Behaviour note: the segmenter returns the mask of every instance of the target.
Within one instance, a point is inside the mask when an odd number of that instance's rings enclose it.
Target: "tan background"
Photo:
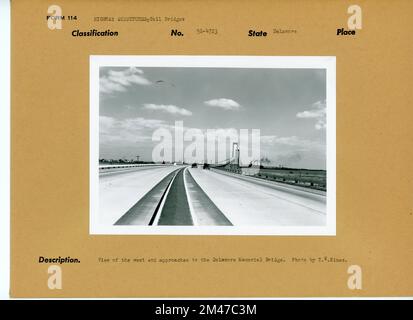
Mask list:
[[[411,42],[413,2],[409,1],[174,1],[50,1],[12,0],[12,239],[11,294],[16,297],[111,296],[185,297],[190,296],[226,297],[303,296],[413,296],[413,219],[412,180],[413,162],[412,97],[413,46]],[[89,54],[135,55],[324,55],[337,56],[337,237],[227,236],[89,236]],[[348,263],[328,264],[146,264],[104,265],[96,263],[99,256],[155,257],[250,256],[330,256],[347,258]],[[82,262],[78,265],[63,265],[63,289],[51,291],[47,286],[47,265],[37,263],[39,255],[78,257]],[[93,23],[93,16],[151,16],[185,16],[185,23]],[[336,28],[347,27],[347,7],[354,2],[362,6],[364,27],[353,37],[336,37]],[[46,23],[47,6],[55,3],[62,7],[64,15],[78,15],[78,22],[64,21],[62,30],[50,31]],[[347,288],[347,267],[353,263],[363,267],[363,290],[353,292]],[[108,29],[120,31],[117,38],[76,38],[71,36],[71,30]],[[218,27],[219,36],[197,36],[197,27]],[[271,35],[272,28],[293,28],[298,30],[297,35]],[[249,29],[269,31],[268,38],[251,38],[246,36]],[[185,38],[169,37],[172,27],[185,32]]]

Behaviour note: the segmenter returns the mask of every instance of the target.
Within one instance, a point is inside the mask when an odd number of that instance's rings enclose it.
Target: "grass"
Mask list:
[[[295,169],[284,168],[268,168],[260,169],[258,173],[254,176],[261,178],[292,184],[299,185],[311,188],[322,190],[326,190],[326,171],[324,170]]]

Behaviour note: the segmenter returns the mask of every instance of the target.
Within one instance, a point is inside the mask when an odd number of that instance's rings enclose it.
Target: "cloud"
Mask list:
[[[319,141],[304,139],[294,136],[281,137],[274,135],[265,135],[260,137],[261,144],[265,147],[273,147],[277,144],[277,148],[280,147],[291,149],[304,151],[318,149],[316,150],[324,149],[325,145]]]
[[[172,114],[176,114],[184,116],[191,116],[192,114],[192,112],[184,108],[178,107],[174,105],[166,105],[148,104],[144,104],[143,108],[147,110],[156,110],[169,113]]]
[[[206,101],[203,103],[211,107],[215,107],[224,109],[225,110],[240,110],[238,109],[242,106],[239,103],[231,99],[221,98],[219,99],[214,99]]]
[[[167,123],[161,120],[155,119],[149,119],[140,117],[125,119],[117,119],[112,117],[100,116],[99,121],[100,143],[106,143],[115,142],[118,144],[126,144],[147,141],[151,141],[152,131],[158,128],[165,127],[170,127]]]
[[[275,135],[263,135],[265,136],[261,136],[261,142],[265,144],[280,144],[296,146],[298,145],[302,145],[304,141],[295,136],[281,137],[279,137]]]
[[[215,137],[219,137],[223,138],[227,137],[236,138],[237,142],[239,137],[239,132],[237,129],[233,128],[215,128],[217,129],[213,129],[215,134]]]
[[[310,110],[303,111],[296,114],[298,118],[308,119],[312,119],[316,120],[315,128],[318,130],[325,129],[326,127],[326,102],[325,100],[323,101],[319,101],[315,103],[313,103]]]
[[[100,77],[100,92],[108,94],[115,92],[123,92],[127,91],[127,88],[135,84],[138,85],[150,85],[153,83],[147,79],[143,75],[143,71],[135,67],[130,67],[130,68],[120,71],[109,70],[107,75]]]
[[[302,160],[303,158],[302,154],[298,152],[290,152],[292,153],[282,154],[277,156],[276,161],[276,162],[281,164],[285,163],[290,164],[296,163]]]
[[[289,167],[314,168],[324,168],[323,162],[325,161],[326,151],[326,146],[324,142],[319,140],[313,140],[302,138],[295,136],[289,136],[281,137],[273,135],[273,136],[268,135],[266,136],[261,136],[261,154],[268,158],[269,163],[263,163],[264,165],[277,166],[281,165]]]
[[[260,161],[262,165],[271,166],[294,166],[304,160],[306,155],[300,152],[288,151],[284,151],[286,152],[274,152],[270,155],[266,155],[261,158]]]

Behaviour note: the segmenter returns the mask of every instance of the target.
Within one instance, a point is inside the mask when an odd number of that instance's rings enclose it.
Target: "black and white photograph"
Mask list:
[[[176,234],[335,235],[335,57],[233,57],[91,56],[90,84],[91,96],[91,159],[91,234]]]

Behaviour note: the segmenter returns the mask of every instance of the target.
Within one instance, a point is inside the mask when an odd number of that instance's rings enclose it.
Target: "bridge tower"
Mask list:
[[[231,160],[231,164],[235,165],[235,166],[239,167],[239,157],[240,159],[239,155],[240,151],[238,142],[233,142],[232,151]]]

